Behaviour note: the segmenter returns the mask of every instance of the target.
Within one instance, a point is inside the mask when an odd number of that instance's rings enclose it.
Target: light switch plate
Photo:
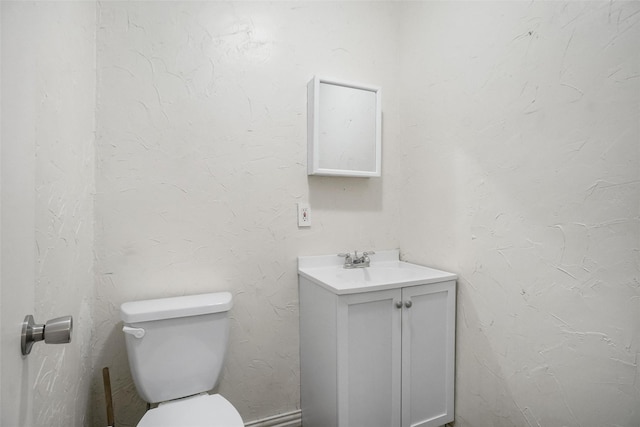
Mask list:
[[[297,203],[298,213],[298,227],[311,227],[311,211],[309,203]]]

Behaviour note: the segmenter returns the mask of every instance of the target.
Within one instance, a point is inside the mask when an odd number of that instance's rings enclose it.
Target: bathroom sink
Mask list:
[[[402,287],[440,282],[447,280],[454,280],[458,277],[454,274],[406,262],[400,261],[398,250],[378,251],[370,256],[371,262],[370,267],[343,269],[343,259],[335,255],[298,257],[298,271],[300,275],[339,295],[378,290],[392,289]]]

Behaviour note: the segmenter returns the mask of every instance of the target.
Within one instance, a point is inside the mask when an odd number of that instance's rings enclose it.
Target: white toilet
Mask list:
[[[139,423],[137,427],[243,427],[243,422],[237,410],[222,395],[206,393],[215,387],[224,362],[228,339],[228,312],[232,305],[232,295],[227,292],[205,294],[122,303],[121,310],[130,369],[139,395],[149,403],[159,403],[158,407],[148,410]]]

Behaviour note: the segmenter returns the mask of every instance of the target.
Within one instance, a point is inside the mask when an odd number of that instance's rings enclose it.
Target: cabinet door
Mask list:
[[[399,426],[400,417],[401,355],[401,309],[397,307],[401,299],[401,290],[397,290],[370,292],[339,297],[338,324],[338,387],[339,425],[343,427],[382,427]]]
[[[402,317],[402,427],[427,427],[440,426],[453,420],[455,344],[455,281],[409,287],[402,290],[403,306]]]

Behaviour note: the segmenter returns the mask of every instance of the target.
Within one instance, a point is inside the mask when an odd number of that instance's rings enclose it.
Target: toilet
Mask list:
[[[136,427],[244,427],[242,419],[232,404],[219,394],[207,394],[215,387],[224,362],[228,339],[228,312],[232,306],[232,295],[228,292],[213,293],[128,302],[121,305],[121,318],[124,323],[123,329],[131,373],[139,395],[146,401],[158,405],[146,412]]]

